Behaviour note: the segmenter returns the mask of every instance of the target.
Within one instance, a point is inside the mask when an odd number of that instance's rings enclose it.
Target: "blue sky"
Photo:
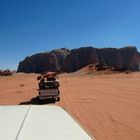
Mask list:
[[[17,69],[18,63],[26,57],[39,52],[49,51],[50,50],[63,47],[70,48],[70,49],[75,48],[86,46],[93,46],[98,48],[105,47],[115,47],[119,48],[128,45],[138,46],[137,47],[140,52],[140,0],[0,0],[0,69],[4,69],[8,68],[13,69]]]

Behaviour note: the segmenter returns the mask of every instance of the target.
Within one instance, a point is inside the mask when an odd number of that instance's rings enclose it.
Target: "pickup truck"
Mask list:
[[[58,79],[58,75],[55,73],[48,73],[40,77],[38,85],[39,85],[39,90],[38,88],[39,94],[39,99],[42,100],[50,98],[54,99],[58,101],[60,101],[60,94],[59,87],[60,85]]]

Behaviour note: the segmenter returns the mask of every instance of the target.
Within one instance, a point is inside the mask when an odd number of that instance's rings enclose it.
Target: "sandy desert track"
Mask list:
[[[61,84],[62,100],[58,105],[64,106],[72,115],[76,117],[85,128],[93,135],[94,135],[97,140],[124,140],[136,140],[140,139],[140,109],[139,111],[140,105],[140,85],[139,87],[140,79],[140,74],[132,74],[128,75],[124,74],[117,74],[115,75],[102,75],[94,77],[89,76],[61,76]]]
[[[136,73],[126,74],[120,73],[122,74],[95,75],[97,76],[88,75],[68,74],[64,74],[60,76],[61,92],[61,101],[55,103],[55,104],[63,107],[79,121],[89,132],[92,135],[98,140],[140,140],[140,85],[139,87],[140,81],[140,73]],[[33,74],[17,74],[11,77],[0,77],[0,104],[2,105],[21,104],[19,103],[31,104],[32,99],[36,97],[37,93],[36,89],[37,87],[37,83],[36,79],[37,75]]]

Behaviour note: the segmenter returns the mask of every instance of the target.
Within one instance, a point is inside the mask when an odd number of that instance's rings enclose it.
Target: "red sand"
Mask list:
[[[79,72],[72,74],[64,74],[60,76],[61,92],[61,101],[56,103],[56,105],[62,106],[78,120],[89,132],[92,135],[98,140],[140,140],[140,79],[140,73],[136,73],[124,74],[125,73],[117,74],[103,74],[99,75],[85,74],[81,74]],[[15,74],[14,76],[8,77],[0,77],[0,105],[9,105],[18,104],[22,102],[27,102],[31,100],[32,98],[37,96],[37,75],[33,74]]]

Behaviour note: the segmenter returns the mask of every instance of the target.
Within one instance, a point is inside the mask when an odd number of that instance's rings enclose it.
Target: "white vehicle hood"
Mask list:
[[[60,107],[56,106],[44,105],[39,106],[35,105],[27,105],[21,106],[23,105],[19,105],[15,106],[0,106],[0,140],[91,140],[95,139],[90,137],[81,127],[73,118]]]

